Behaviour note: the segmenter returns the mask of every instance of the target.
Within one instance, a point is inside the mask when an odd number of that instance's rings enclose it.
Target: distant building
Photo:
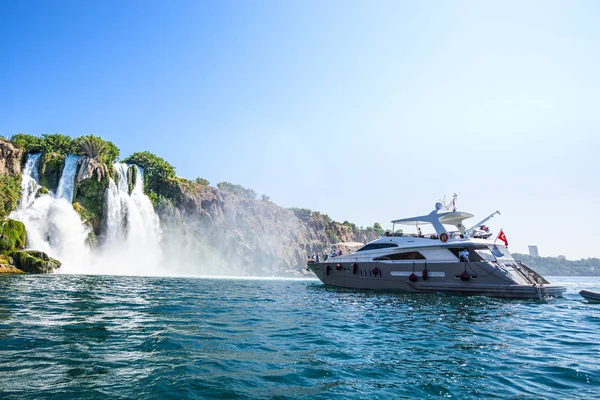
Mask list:
[[[539,254],[537,245],[530,245],[528,246],[529,250],[529,255],[532,257],[539,257]]]

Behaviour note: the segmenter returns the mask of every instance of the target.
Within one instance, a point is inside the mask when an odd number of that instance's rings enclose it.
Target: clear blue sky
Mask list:
[[[0,135],[59,133],[75,136],[92,133],[117,143],[123,158],[135,151],[150,150],[172,163],[181,177],[234,182],[268,195],[279,205],[305,207],[365,226],[378,221],[387,229],[393,219],[429,212],[437,199],[459,193],[459,207],[482,218],[497,209],[503,213],[490,224],[496,230],[504,228],[513,251],[526,252],[528,244],[537,244],[542,255],[565,255],[569,258],[600,257],[598,208],[600,167],[600,3],[596,1],[186,1],[5,1],[0,2]]]

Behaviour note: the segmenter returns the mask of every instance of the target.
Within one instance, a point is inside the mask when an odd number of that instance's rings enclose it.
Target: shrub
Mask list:
[[[19,198],[20,198],[20,176],[0,175],[0,218],[4,217],[17,208]]]
[[[297,218],[305,222],[308,222],[313,213],[312,210],[305,208],[290,208],[291,211],[293,211]]]
[[[245,188],[242,186],[237,184],[233,184],[228,182],[221,182],[216,185],[220,190],[227,191],[236,195],[252,199],[256,198],[257,194],[254,190]]]
[[[55,134],[43,134],[42,139],[44,143],[44,152],[54,152],[64,154],[71,154],[75,152],[75,149],[73,144],[73,140],[71,137],[57,133]]]
[[[198,177],[193,181],[199,185],[208,186],[210,182],[207,180],[203,178]]]
[[[19,133],[12,136],[10,140],[15,144],[20,147],[24,149],[25,154],[33,151],[36,152],[41,152],[45,150],[45,144],[43,139],[39,137],[32,135]]]
[[[134,164],[144,169],[144,180],[145,192],[155,205],[157,206],[160,196],[173,200],[177,205],[181,200],[181,185],[184,184],[184,180],[180,180],[176,176],[174,167],[162,158],[152,153],[147,151],[143,152],[138,152],[133,154],[124,160],[125,163]]]
[[[347,226],[354,230],[356,229],[356,225],[353,223],[347,222],[349,221],[344,221],[342,225]]]
[[[330,243],[337,243],[340,241],[339,239],[333,230],[329,230],[329,229],[325,231],[327,237]]]

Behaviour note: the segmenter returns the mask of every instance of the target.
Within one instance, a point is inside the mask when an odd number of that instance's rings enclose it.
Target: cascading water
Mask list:
[[[63,264],[62,268],[68,270],[89,261],[89,250],[86,243],[89,232],[72,206],[70,200],[49,194],[42,194],[38,196],[37,189],[39,188],[37,171],[40,154],[30,154],[22,174],[22,196],[19,208],[11,214],[10,218],[23,222],[26,228],[28,243],[28,248],[44,251],[49,255],[60,260]],[[63,186],[63,194],[72,196],[74,183],[72,179],[62,177],[59,186]],[[69,168],[73,168],[72,157],[68,164]]]
[[[37,183],[39,179],[38,165],[41,153],[29,155],[22,173],[21,188],[21,199],[19,203],[19,209],[25,209],[31,205],[35,200],[35,195],[39,187]]]
[[[37,173],[40,154],[30,154],[22,174],[22,198],[19,208],[11,214],[10,218],[22,221],[25,225],[28,238],[28,248],[43,251],[62,262],[59,273],[87,273],[141,275],[161,275],[168,271],[161,269],[160,231],[159,220],[148,197],[143,192],[144,179],[142,168],[120,163],[114,164],[116,182],[111,177],[105,196],[105,217],[103,241],[102,246],[93,252],[86,243],[90,232],[72,206],[74,183],[77,166],[78,156],[70,155],[66,157],[65,164],[56,195],[50,194],[37,195],[39,178]]]
[[[77,167],[77,163],[80,157],[81,156],[75,155],[67,155],[65,161],[64,167],[59,183],[57,190],[56,197],[66,199],[70,204],[73,200],[74,184]]]
[[[104,211],[105,215],[103,246],[104,271],[113,274],[161,274],[161,259],[160,242],[161,236],[159,220],[149,199],[143,192],[144,178],[142,169],[136,166],[132,166],[122,163],[114,163],[113,167],[115,172],[114,177],[110,179],[106,194]]]

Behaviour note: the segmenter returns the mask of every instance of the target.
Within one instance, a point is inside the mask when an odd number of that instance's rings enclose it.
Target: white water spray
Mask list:
[[[160,248],[161,235],[159,219],[150,200],[143,192],[144,181],[143,170],[136,166],[132,166],[122,163],[114,163],[114,181],[111,177],[106,193],[104,214],[105,212],[104,236],[102,248],[103,273],[141,275],[163,275],[168,273],[167,269],[161,268],[162,262],[162,254]],[[135,182],[131,188],[132,179]]]
[[[113,177],[109,179],[105,194],[102,226],[97,247],[91,249],[87,242],[91,230],[83,223],[71,204],[74,194],[74,178],[77,168],[77,156],[67,156],[56,196],[52,194],[38,195],[39,179],[37,172],[40,154],[29,156],[22,175],[22,199],[18,209],[10,217],[24,222],[27,231],[29,248],[43,251],[63,263],[57,273],[163,276],[240,275],[273,273],[273,269],[265,270],[265,266],[273,266],[276,261],[277,246],[281,245],[278,239],[260,247],[263,257],[252,257],[242,248],[238,248],[237,242],[244,239],[244,226],[228,225],[223,232],[207,230],[202,219],[182,219],[177,210],[173,211],[171,223],[164,225],[167,233],[163,239],[158,217],[149,198],[143,192],[144,176],[142,168],[122,163],[115,163]],[[290,227],[283,227],[281,233],[284,237]],[[217,246],[209,240],[209,236],[217,241]],[[245,262],[235,262],[238,258]]]
[[[39,177],[37,173],[40,154],[30,154],[22,174],[22,200],[18,210],[12,213],[10,217],[25,223],[28,239],[28,248],[43,251],[62,262],[59,273],[142,275],[166,275],[169,269],[161,268],[162,256],[160,248],[161,233],[158,218],[149,199],[143,192],[144,179],[142,168],[119,163],[114,163],[116,183],[111,177],[105,196],[105,219],[103,227],[105,232],[101,247],[92,251],[86,242],[90,232],[72,206],[74,183],[79,156],[70,155],[66,157],[65,164],[56,195],[46,194],[36,197],[39,186]],[[128,172],[135,182],[130,191]]]
[[[19,204],[19,208],[20,210],[28,208],[35,200],[35,195],[39,187],[37,183],[39,179],[38,165],[41,153],[30,154],[27,160],[22,173],[21,188],[21,198]]]
[[[37,191],[39,187],[38,165],[40,154],[30,154],[22,174],[21,194],[22,198],[19,208],[11,214],[10,218],[21,221],[25,224],[27,235],[28,248],[45,252],[51,257],[59,259],[63,264],[63,268],[69,269],[79,264],[89,262],[89,250],[86,244],[86,240],[89,232],[72,206],[70,200],[56,196],[50,193],[38,195]],[[72,196],[74,183],[74,179],[61,179],[59,187],[63,186],[62,193]],[[72,168],[72,157],[69,163],[69,168]]]

